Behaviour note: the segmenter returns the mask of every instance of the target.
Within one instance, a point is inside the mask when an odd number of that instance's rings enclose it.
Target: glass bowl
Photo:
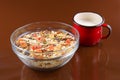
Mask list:
[[[79,46],[79,34],[77,30],[73,27],[72,26],[65,23],[60,22],[48,21],[49,22],[45,21],[47,22],[37,22],[28,24],[21,27],[15,30],[11,35],[10,39],[12,47],[12,49],[14,52],[23,63],[29,67],[33,69],[40,70],[51,70],[56,69],[63,66],[64,65],[71,60],[71,59],[75,53]],[[53,29],[58,29],[62,30],[61,29],[66,31],[70,33],[74,36],[75,40],[75,43],[71,46],[68,47],[68,48],[56,51],[58,53],[63,53],[63,52],[66,54],[57,57],[45,59],[39,59],[33,58],[29,56],[22,54],[24,52],[25,54],[29,54],[30,52],[17,46],[15,43],[16,39],[21,35],[27,32],[39,31],[44,30],[55,30]],[[50,52],[48,53],[52,53],[54,52]]]

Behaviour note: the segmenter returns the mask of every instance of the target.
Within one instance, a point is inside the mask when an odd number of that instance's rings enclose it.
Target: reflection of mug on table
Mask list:
[[[106,72],[106,68],[108,64],[109,60],[109,53],[107,52],[106,51],[101,45],[100,43],[100,45],[96,45],[91,47],[87,47],[81,46],[79,50],[79,53],[77,53],[76,52],[74,61],[73,65],[74,63],[74,68],[73,72],[77,74],[73,76],[77,79],[75,80],[105,80]]]
[[[94,45],[100,42],[101,39],[108,38],[112,30],[110,26],[110,25],[104,23],[104,19],[98,14],[91,12],[80,12],[82,13],[77,13],[74,17],[74,22],[73,26],[79,31],[80,35],[80,43],[81,45],[85,45],[89,46]],[[109,30],[108,34],[103,36],[102,33],[103,32],[102,29],[103,27],[107,28]]]

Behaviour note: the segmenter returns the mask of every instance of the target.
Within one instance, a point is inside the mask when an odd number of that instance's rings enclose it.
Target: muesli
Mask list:
[[[15,42],[15,43],[18,47],[23,49],[29,52],[29,53],[24,52],[20,52],[23,54],[30,57],[37,59],[49,59],[61,56],[71,51],[72,49],[71,47],[69,51],[68,49],[67,51],[65,50],[69,48],[69,47],[74,45],[76,40],[75,40],[74,36],[70,33],[64,30],[40,30],[42,31],[29,32],[25,33],[18,37],[18,38]],[[56,60],[52,60],[52,62],[47,61],[46,63],[46,61],[40,62],[42,61],[36,62],[37,61],[33,62],[31,63],[34,64],[36,67],[36,65],[41,68],[47,68],[55,66],[61,63],[63,61],[61,60],[62,61]]]

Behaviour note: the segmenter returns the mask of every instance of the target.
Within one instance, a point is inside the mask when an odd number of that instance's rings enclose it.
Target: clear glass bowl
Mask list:
[[[60,22],[56,22],[52,21],[54,22],[37,22],[28,24],[21,27],[15,30],[12,34],[10,38],[11,43],[12,47],[12,49],[14,52],[23,63],[29,67],[34,69],[41,70],[45,70],[56,69],[64,65],[68,62],[69,62],[71,58],[72,58],[79,46],[79,34],[77,30],[73,27],[72,26],[65,23]],[[22,49],[17,46],[16,46],[15,42],[18,37],[22,34],[28,32],[44,30],[52,30],[56,29],[60,29],[65,30],[71,33],[75,38],[76,42],[71,46],[66,49],[60,50],[55,52],[60,53],[64,52],[65,53],[64,55],[53,58],[47,59],[36,59],[23,54],[21,53],[23,52],[27,54],[29,54],[29,51],[25,50]]]

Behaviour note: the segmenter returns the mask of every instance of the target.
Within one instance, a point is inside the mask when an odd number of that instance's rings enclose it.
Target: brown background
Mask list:
[[[120,0],[0,0],[0,80],[52,80],[120,80],[120,21]],[[100,14],[105,18],[105,22],[111,25],[113,30],[111,35],[109,39],[107,40],[102,40],[102,42],[98,45],[91,47],[85,47],[81,46],[78,50],[75,55],[69,63],[63,67],[57,70],[50,72],[40,72],[32,70],[27,67],[21,62],[19,60],[16,56],[12,51],[10,43],[10,36],[13,31],[17,28],[24,25],[32,22],[43,21],[59,21],[67,23],[72,25],[73,20],[72,19],[74,15],[78,12],[82,12],[83,11],[87,11],[96,12]]]

